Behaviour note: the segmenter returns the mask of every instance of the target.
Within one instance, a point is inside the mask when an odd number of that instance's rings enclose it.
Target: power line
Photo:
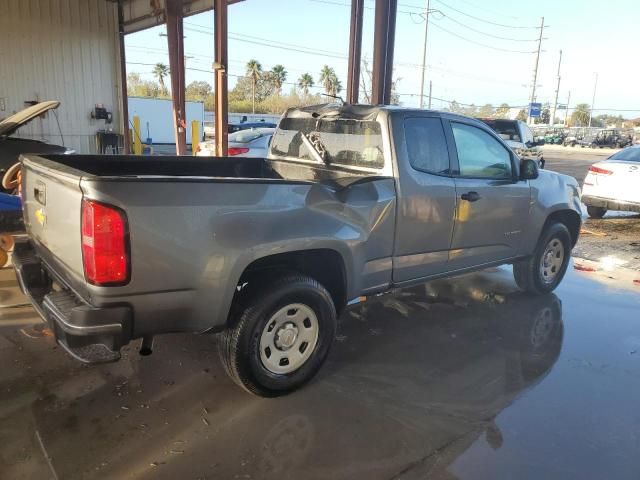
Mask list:
[[[458,9],[449,5],[441,0],[434,0],[446,8],[453,10],[460,14],[478,21],[483,22],[488,24],[505,28],[518,29],[535,29],[540,28],[535,26],[529,26],[509,25],[495,22],[472,15]]]
[[[444,15],[444,18],[457,24],[476,33],[493,38],[502,40],[518,42],[536,42],[538,39],[520,39],[509,37],[505,37],[481,31],[463,23],[457,20],[449,15]]]
[[[441,30],[447,33],[460,39],[478,46],[504,52],[513,53],[529,54],[536,53],[536,51],[527,51],[507,49],[493,46],[481,43],[458,34],[451,31],[434,22],[432,25]]]

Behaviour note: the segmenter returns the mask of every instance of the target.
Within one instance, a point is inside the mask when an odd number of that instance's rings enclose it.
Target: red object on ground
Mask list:
[[[578,264],[574,264],[574,269],[581,271],[589,272],[593,272],[597,271],[597,269],[593,267],[586,266]]]

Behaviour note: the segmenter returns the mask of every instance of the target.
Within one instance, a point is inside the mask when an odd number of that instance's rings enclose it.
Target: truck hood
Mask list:
[[[50,110],[55,109],[60,105],[59,101],[44,101],[26,108],[0,121],[0,136],[7,136],[11,135],[19,128],[28,123],[35,118]]]

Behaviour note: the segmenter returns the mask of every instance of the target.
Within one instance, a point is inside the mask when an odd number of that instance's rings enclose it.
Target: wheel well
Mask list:
[[[547,219],[545,223],[545,229],[550,224],[556,222],[564,224],[569,231],[572,241],[572,246],[576,245],[579,236],[581,224],[581,218],[579,214],[572,210],[558,210],[560,211],[553,212]]]
[[[293,271],[310,276],[316,280],[326,288],[332,297],[338,315],[346,304],[347,291],[345,265],[341,255],[337,251],[329,249],[311,249],[313,250],[296,251],[272,255],[255,260],[246,268],[240,278],[239,286],[258,278],[264,282],[264,276],[277,275],[287,271]]]

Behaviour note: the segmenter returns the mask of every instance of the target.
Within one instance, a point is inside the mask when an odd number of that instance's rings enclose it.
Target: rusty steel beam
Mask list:
[[[185,97],[185,76],[184,53],[183,14],[183,0],[166,0],[165,11],[170,68],[171,92],[173,107],[173,114],[176,144],[176,151],[177,155],[186,155],[186,120]]]
[[[391,99],[391,92],[393,72],[393,62],[397,8],[397,0],[376,0],[375,5],[374,55],[373,60],[371,103],[375,105],[382,104],[389,104]]]
[[[359,87],[360,75],[361,55],[364,0],[352,0],[351,7],[350,35],[349,46],[348,76],[347,85],[347,103],[354,104],[358,103],[359,97]]]
[[[118,21],[119,43],[120,71],[121,93],[121,103],[120,107],[121,115],[121,125],[123,137],[123,154],[129,154],[131,150],[130,146],[128,104],[127,79],[124,33],[124,21],[123,0],[118,0]]]
[[[228,7],[227,0],[214,0],[215,44],[214,60],[215,78],[215,134],[216,156],[227,156],[228,152],[228,139],[227,135],[228,129]]]

